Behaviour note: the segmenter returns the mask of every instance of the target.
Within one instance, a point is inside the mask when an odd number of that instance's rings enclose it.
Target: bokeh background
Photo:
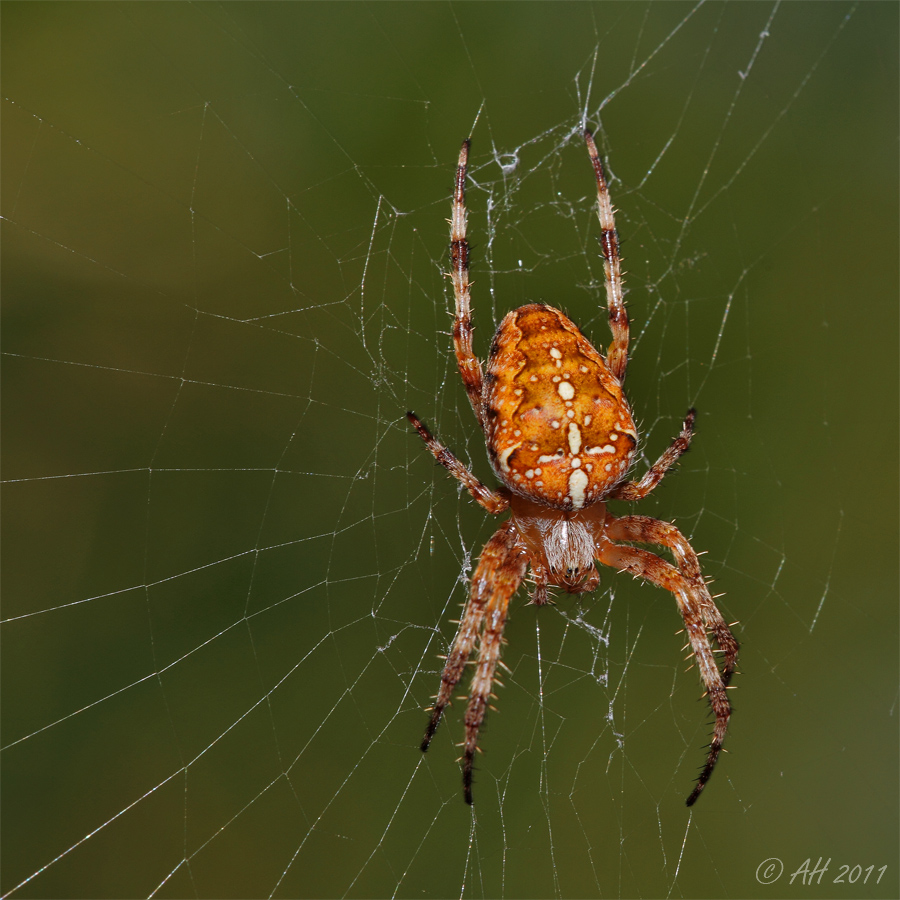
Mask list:
[[[898,896],[897,256],[898,6],[889,3],[5,4],[2,8],[3,419],[2,892],[12,897],[501,896]],[[417,748],[472,562],[493,528],[412,437],[402,414],[412,407],[486,480],[491,475],[449,352],[448,198],[459,141],[471,133],[470,221],[478,352],[505,311],[533,299],[563,306],[601,346],[607,342],[591,174],[578,133],[586,117],[607,161],[626,263],[634,342],[628,389],[644,433],[644,464],[664,448],[692,403],[701,410],[693,451],[640,511],[677,521],[699,551],[743,646],[727,753],[696,808],[683,807],[709,730],[695,672],[686,673],[672,598],[607,572],[597,594],[538,611],[515,600],[504,657],[511,670],[484,733],[474,812],[462,803],[454,743],[462,738],[458,703],[425,758]],[[789,879],[807,861],[831,861],[823,877]],[[771,857],[785,866],[773,887],[759,881]]]

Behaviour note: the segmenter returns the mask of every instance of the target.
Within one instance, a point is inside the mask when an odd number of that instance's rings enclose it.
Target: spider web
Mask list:
[[[832,861],[809,895],[847,896],[839,866],[873,866],[865,896],[897,896],[897,562],[896,472],[897,6],[885,4],[5,5],[3,9],[4,589],[3,630],[3,895],[12,897],[237,896],[753,896],[765,893],[756,867],[773,856],[784,861],[781,891],[807,858]],[[477,553],[494,528],[413,437],[402,413],[412,408],[487,482],[490,469],[449,349],[453,294],[445,277],[450,184],[460,138],[473,136],[468,196],[477,352],[484,357],[494,322],[515,306],[538,299],[564,308],[600,347],[608,343],[592,177],[579,130],[595,127],[622,235],[633,343],[627,388],[642,432],[642,468],[669,443],[689,405],[700,409],[695,447],[639,511],[678,523],[699,552],[743,647],[728,750],[696,808],[684,809],[710,727],[696,673],[686,670],[674,601],[663,592],[603,571],[600,591],[536,611],[517,596],[506,633],[504,686],[483,730],[473,809],[463,804],[455,744],[463,737],[459,702],[450,709],[426,757],[417,749]],[[858,489],[864,467],[878,488]]]

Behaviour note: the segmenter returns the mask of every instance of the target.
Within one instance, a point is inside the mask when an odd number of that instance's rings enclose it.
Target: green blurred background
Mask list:
[[[4,494],[2,891],[15,897],[498,896],[898,896],[897,258],[898,8],[894,3],[6,4],[2,5]],[[678,521],[703,557],[743,647],[728,752],[696,808],[683,807],[709,728],[695,672],[685,674],[675,604],[663,592],[605,574],[600,592],[538,612],[515,600],[504,657],[511,670],[484,733],[474,815],[462,802],[453,742],[462,738],[458,703],[424,759],[417,747],[473,559],[493,528],[413,438],[402,414],[412,407],[486,480],[490,471],[449,351],[448,196],[460,138],[473,135],[470,221],[478,352],[505,311],[532,299],[563,306],[601,346],[608,341],[590,169],[578,132],[585,112],[608,164],[624,250],[634,340],[628,387],[651,460],[668,444],[689,404],[701,410],[693,452],[640,511]],[[831,866],[813,886],[788,874],[819,856]],[[760,885],[757,866],[775,856],[786,869],[774,886]]]

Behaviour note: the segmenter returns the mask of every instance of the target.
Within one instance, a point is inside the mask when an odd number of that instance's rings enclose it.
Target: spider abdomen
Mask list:
[[[578,510],[601,499],[623,478],[630,465],[638,441],[632,417],[619,380],[610,373],[605,360],[569,318],[559,310],[543,304],[528,304],[506,315],[493,338],[483,395],[489,454],[495,473],[513,492],[558,509]]]

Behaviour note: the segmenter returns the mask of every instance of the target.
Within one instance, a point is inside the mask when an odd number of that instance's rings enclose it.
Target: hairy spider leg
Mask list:
[[[598,198],[597,204],[598,216],[601,228],[600,244],[604,263],[605,284],[608,306],[609,321],[613,339],[606,354],[608,370],[623,384],[628,362],[629,332],[629,322],[623,296],[621,262],[619,250],[619,240],[615,225],[614,212],[600,158],[591,131],[585,130],[584,135],[596,179]]]
[[[472,594],[488,594],[476,668],[471,685],[465,717],[465,739],[463,771],[464,799],[470,806],[473,802],[472,791],[473,768],[479,732],[487,711],[500,657],[503,635],[510,601],[524,580],[528,563],[527,553],[515,527],[509,521],[497,532],[496,557],[493,552],[486,559],[483,553],[472,582]],[[492,549],[493,538],[486,547]]]
[[[512,522],[505,522],[485,545],[473,577],[465,611],[441,675],[441,685],[421,747],[423,753],[427,750],[446,706],[450,703],[454,689],[460,680],[476,639],[481,631],[478,659],[469,694],[469,701],[465,716],[466,731],[463,760],[464,799],[471,806],[473,769],[479,731],[488,707],[500,654],[503,633],[510,601],[524,579],[528,563],[525,548]]]
[[[693,435],[693,428],[697,411],[693,408],[689,408],[685,418],[680,433],[656,462],[638,482],[624,482],[620,484],[609,494],[609,498],[631,501],[636,501],[645,498],[659,483],[667,472],[689,448]]]
[[[443,466],[468,490],[470,494],[484,509],[493,514],[503,513],[509,506],[509,501],[503,494],[493,491],[480,482],[454,454],[432,435],[428,429],[413,412],[407,412],[407,418],[414,427],[436,460]]]
[[[648,551],[607,541],[598,546],[597,559],[604,564],[644,579],[671,592],[676,599],[711,707],[715,716],[715,724],[706,762],[695,787],[685,802],[689,807],[694,804],[708,781],[715,767],[726,733],[731,712],[725,684],[717,666],[707,634],[703,613],[703,603],[698,586],[661,558]],[[616,522],[611,522],[606,533],[611,537],[616,533]],[[630,540],[650,542],[649,538],[631,536]]]
[[[697,554],[684,536],[674,525],[645,516],[624,516],[613,520],[606,534],[613,540],[653,544],[669,548],[674,556],[679,572],[694,585],[695,594],[706,628],[712,632],[723,658],[723,665],[721,675],[724,686],[728,686],[736,667],[739,645],[715,604],[703,576]]]
[[[465,185],[470,141],[465,139],[460,151],[455,180],[451,216],[451,278],[453,285],[455,304],[453,339],[458,369],[479,424],[483,429],[485,424],[482,398],[483,390],[483,373],[481,363],[473,352],[473,331],[468,262],[469,248],[466,236],[467,212],[465,204]]]

